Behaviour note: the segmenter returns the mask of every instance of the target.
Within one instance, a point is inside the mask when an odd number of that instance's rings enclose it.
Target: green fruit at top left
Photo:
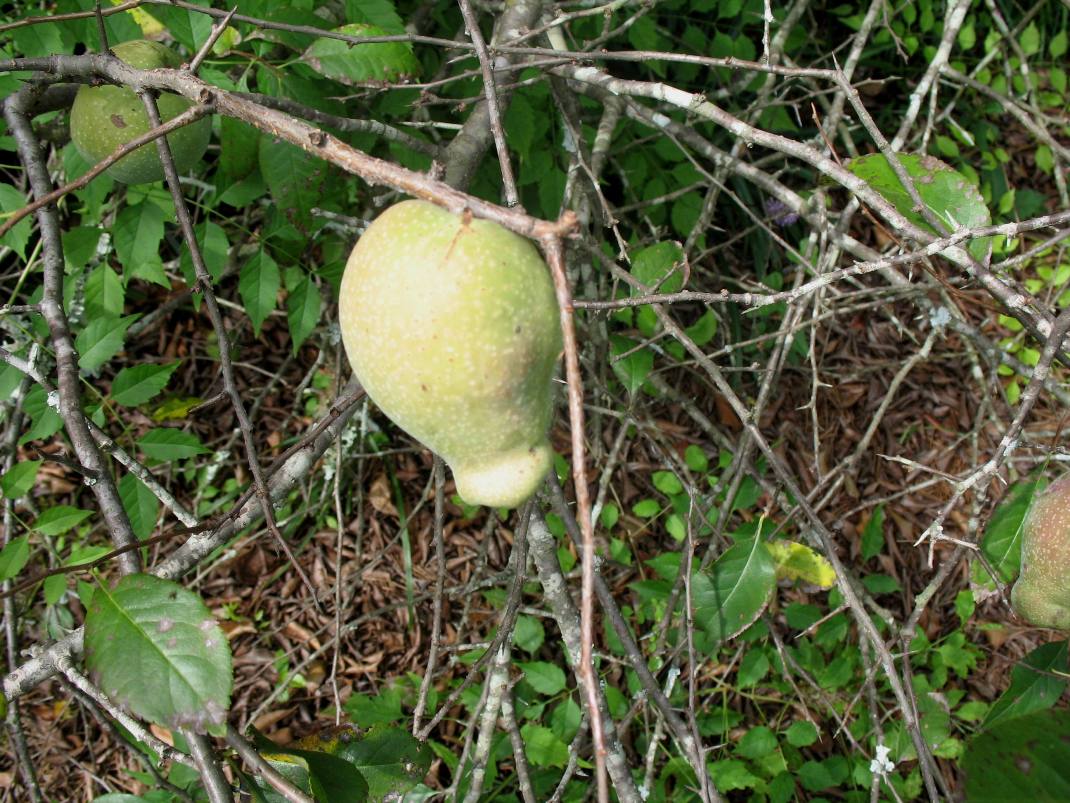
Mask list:
[[[116,148],[152,129],[141,99],[131,89],[109,85],[93,87],[84,86],[79,89],[70,113],[70,128],[72,141],[84,158],[95,164],[110,155]],[[111,166],[106,173],[117,181],[129,184],[137,184],[161,180],[164,175],[155,140],[140,147]],[[168,135],[167,139],[178,171],[185,172],[198,162],[207,148],[211,132],[211,121],[205,117]],[[148,40],[135,40],[116,45],[111,49],[120,60],[137,69],[174,68],[180,66],[182,60],[164,45]],[[180,96],[164,92],[159,95],[157,102],[162,122],[169,121],[190,107],[191,103]]]

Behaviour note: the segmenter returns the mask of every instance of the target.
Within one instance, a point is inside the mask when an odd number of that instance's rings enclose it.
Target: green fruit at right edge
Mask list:
[[[1021,572],[1011,592],[1012,606],[1018,614],[1033,625],[1070,631],[1070,474],[1055,481],[1035,497],[1025,519],[1021,536]]]
[[[94,164],[109,156],[116,148],[152,129],[141,99],[131,89],[110,85],[94,86],[84,86],[79,89],[70,113],[71,138],[77,149],[85,159]],[[106,173],[116,180],[128,184],[137,184],[161,180],[164,176],[155,141],[143,145],[108,168]],[[211,120],[204,117],[169,134],[167,138],[178,172],[186,172],[198,162],[206,150],[211,132]],[[181,59],[164,45],[149,40],[135,40],[116,45],[111,49],[120,60],[137,69],[175,68],[181,65]],[[159,95],[157,102],[161,120],[167,122],[188,109],[192,103],[176,94],[164,92]]]
[[[448,462],[464,502],[498,507],[516,507],[537,490],[553,461],[547,434],[552,414],[552,376],[561,346],[559,310],[547,266],[531,242],[488,220],[465,219],[427,202],[414,200],[397,203],[379,216],[359,239],[348,260],[339,292],[339,317],[344,345],[353,370],[372,400],[395,423]]]

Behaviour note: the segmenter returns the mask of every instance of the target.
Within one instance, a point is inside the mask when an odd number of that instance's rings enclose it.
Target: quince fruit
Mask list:
[[[109,85],[80,87],[70,112],[70,128],[72,141],[83,157],[94,164],[102,160],[123,144],[149,131],[152,127],[141,100],[132,89]],[[128,184],[138,184],[161,180],[164,176],[155,141],[138,148],[107,169],[106,173],[116,180]],[[166,136],[178,171],[185,172],[198,162],[206,150],[211,132],[211,122],[206,116]],[[163,44],[146,40],[133,40],[116,45],[111,49],[117,57],[130,66],[139,69],[174,68],[180,66],[182,60]],[[190,107],[189,101],[175,94],[164,92],[157,99],[161,120],[167,122]]]
[[[1034,625],[1063,630],[1070,630],[1070,473],[1055,481],[1035,497],[1024,521],[1021,537],[1021,571],[1011,593],[1012,606],[1019,615]]]
[[[391,206],[369,226],[350,254],[341,284],[339,313],[343,342],[354,372],[371,398],[393,422],[442,457],[451,466],[460,496],[469,504],[515,508],[537,490],[553,460],[547,434],[552,414],[552,374],[562,349],[558,307],[547,266],[531,242],[493,222],[457,215],[424,201],[410,200]]]

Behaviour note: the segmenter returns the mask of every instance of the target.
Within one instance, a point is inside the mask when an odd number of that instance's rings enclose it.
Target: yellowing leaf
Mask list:
[[[831,588],[835,582],[835,573],[829,561],[806,545],[794,541],[779,540],[766,543],[776,563],[776,576],[778,580],[786,578],[794,580],[801,580],[825,588]]]
[[[140,28],[146,38],[151,38],[156,36],[165,30],[164,26],[155,18],[150,14],[144,10],[139,8],[134,8],[128,12]],[[111,0],[113,5],[118,5],[124,0]]]
[[[163,401],[152,413],[152,419],[158,423],[173,420],[181,420],[187,417],[191,409],[204,402],[201,397],[174,396]]]

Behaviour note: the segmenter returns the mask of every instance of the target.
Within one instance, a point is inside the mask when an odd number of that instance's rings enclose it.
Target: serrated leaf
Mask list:
[[[777,579],[801,580],[806,583],[830,589],[835,583],[835,572],[828,560],[805,544],[783,539],[765,543],[775,563]]]
[[[157,428],[149,431],[138,440],[138,446],[148,457],[160,461],[168,461],[185,459],[210,452],[196,435],[172,428]]]
[[[14,464],[0,479],[0,490],[7,499],[14,499],[28,494],[35,484],[38,470],[42,464],[43,460],[25,460]]]
[[[85,288],[85,306],[87,317],[94,319],[100,317],[118,318],[122,314],[125,301],[125,293],[121,278],[108,264],[101,264],[91,271],[86,281]]]
[[[977,188],[963,175],[933,156],[902,153],[896,156],[913,181],[920,197],[949,231],[987,226],[992,222],[989,209]],[[932,228],[914,208],[914,203],[894,172],[884,155],[878,153],[859,157],[847,163],[848,169],[866,182],[902,214],[917,226],[935,234]],[[967,248],[976,259],[985,260],[990,253],[992,237],[974,239]]]
[[[47,509],[37,518],[33,525],[34,530],[48,536],[60,535],[70,530],[92,515],[92,511],[65,505],[58,505]]]
[[[981,729],[987,729],[1004,721],[1050,708],[1058,702],[1067,686],[1067,641],[1047,643],[1035,649],[1022,659],[1011,671],[1011,681],[1008,687],[990,708]]]
[[[119,318],[111,317],[102,317],[91,320],[77,337],[75,343],[79,355],[79,367],[91,375],[122,350],[127,330],[139,316],[131,315]]]
[[[261,249],[242,268],[239,278],[239,291],[247,313],[253,323],[255,335],[259,336],[261,326],[268,316],[276,308],[277,296],[280,285],[280,275],[277,264],[265,249]]]
[[[692,590],[695,621],[702,624],[711,640],[717,645],[737,635],[752,624],[767,606],[775,588],[776,566],[766,544],[758,536],[740,540],[719,557],[707,571],[695,573],[692,579]]]
[[[147,263],[159,263],[160,246],[164,233],[164,212],[158,205],[149,201],[136,204],[123,206],[117,215],[112,228],[112,235],[116,253],[122,265],[129,275],[138,275]]]
[[[308,275],[303,275],[292,290],[287,298],[287,318],[292,341],[292,351],[296,355],[301,345],[318,324],[321,318],[321,308],[322,300],[318,286],[314,283]]]
[[[517,662],[517,666],[524,672],[524,679],[536,692],[549,696],[555,695],[566,689],[566,677],[564,671],[556,665],[548,662],[537,661],[535,662]]]
[[[125,474],[121,479],[118,485],[119,494],[124,508],[130,521],[132,529],[138,539],[143,540],[149,537],[155,528],[160,506],[159,500],[139,478],[131,474]]]
[[[311,220],[311,209],[322,202],[323,187],[327,174],[327,166],[323,160],[312,158],[301,149],[289,143],[261,136],[258,156],[260,172],[269,189],[277,208],[288,221],[301,231],[307,229]]]
[[[408,732],[397,727],[375,726],[361,740],[341,741],[334,754],[354,765],[367,782],[369,797],[373,800],[385,800],[392,795],[399,798],[421,781],[430,769],[432,754],[426,743],[418,741]]]
[[[397,82],[419,75],[420,66],[408,42],[380,42],[355,45],[336,39],[319,38],[314,41],[304,55],[305,62],[320,74],[347,85],[357,85],[372,81]],[[373,25],[355,23],[336,28],[334,32],[356,37],[372,37],[388,35],[385,30]]]
[[[5,581],[14,578],[25,567],[30,555],[28,536],[23,535],[12,539],[0,551],[0,581]]]
[[[115,403],[125,406],[136,406],[144,403],[161,392],[180,363],[176,361],[165,365],[148,364],[122,368],[112,383],[111,398]]]
[[[200,597],[176,583],[146,574],[134,574],[123,577],[114,588],[98,587],[85,617],[85,662],[100,688],[114,701],[148,721],[201,733],[224,734],[233,681],[231,655],[227,639]]]

